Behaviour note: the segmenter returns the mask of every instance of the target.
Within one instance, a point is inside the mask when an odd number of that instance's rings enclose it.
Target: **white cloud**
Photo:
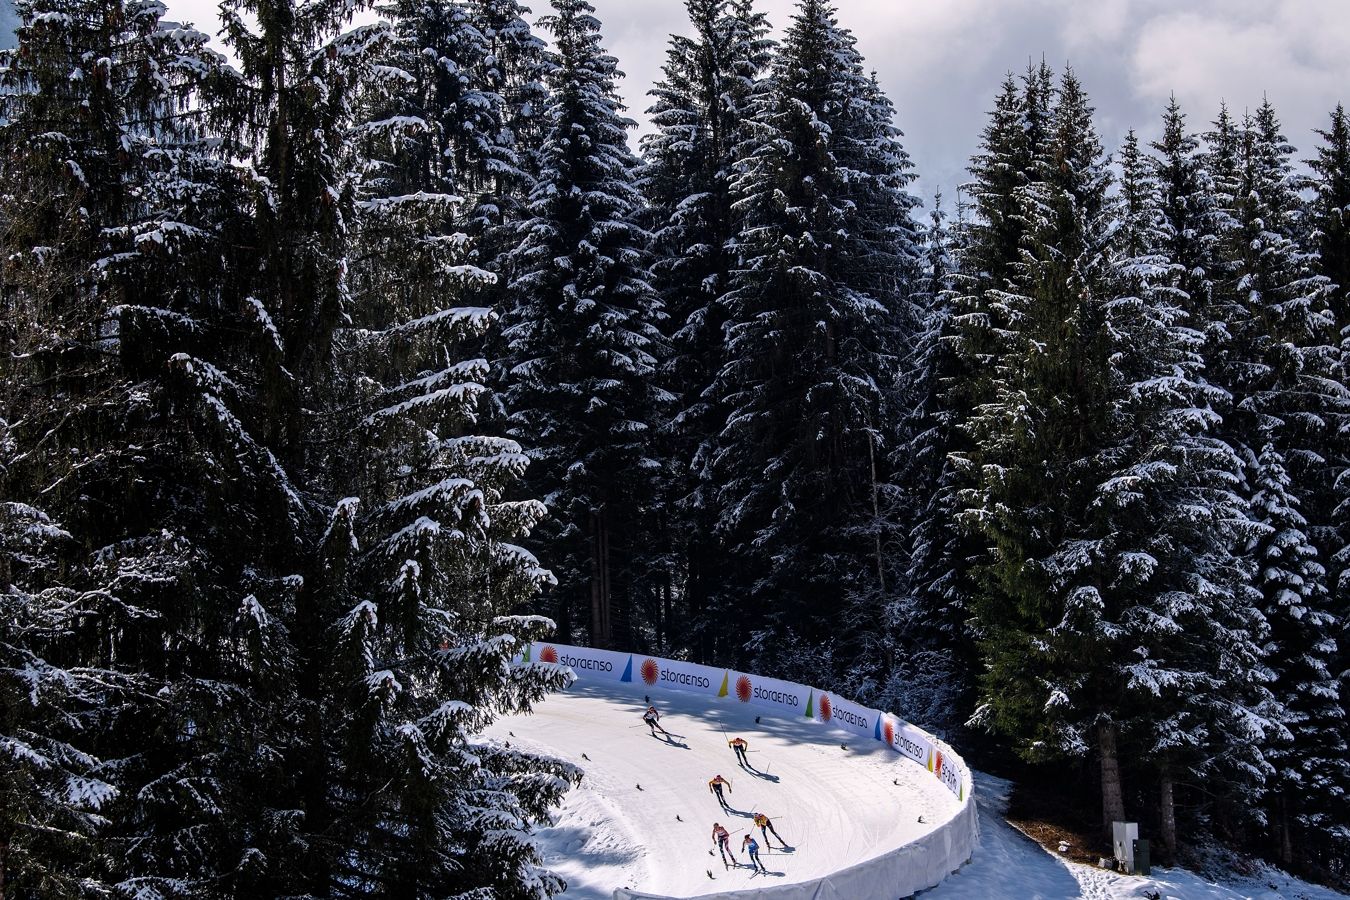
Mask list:
[[[947,193],[960,180],[1004,71],[1022,72],[1029,60],[1045,58],[1055,67],[1071,63],[1093,97],[1105,141],[1109,147],[1130,127],[1151,135],[1168,96],[1175,91],[1197,128],[1212,118],[1221,97],[1238,110],[1256,105],[1267,93],[1281,115],[1289,139],[1309,153],[1314,142],[1309,130],[1323,125],[1327,113],[1350,92],[1350,0],[837,0],[839,20],[857,34],[859,47],[896,104],[906,143],[923,177],[923,193],[941,185]],[[605,27],[606,44],[628,76],[621,89],[633,117],[642,122],[648,88],[659,76],[668,33],[687,30],[682,0],[592,0]],[[167,0],[171,12],[213,33],[217,27],[216,0]],[[761,0],[760,6],[780,30],[789,22],[793,0]],[[537,13],[546,10],[545,0],[534,0]]]
[[[1254,107],[1267,95],[1281,116],[1291,141],[1310,152],[1314,141],[1308,130],[1322,125],[1329,110],[1346,98],[1350,80],[1350,6],[1341,0],[1282,0],[1266,3],[1244,3],[1233,6],[1212,2],[1197,9],[1157,16],[1143,25],[1133,48],[1129,77],[1137,96],[1163,95],[1174,90],[1185,107],[1199,111],[1207,122],[1223,99],[1237,112]]]

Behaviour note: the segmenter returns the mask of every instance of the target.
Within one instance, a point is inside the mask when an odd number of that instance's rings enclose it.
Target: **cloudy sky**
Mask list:
[[[1336,102],[1350,102],[1350,1],[1330,0],[837,0],[839,20],[858,36],[858,46],[896,104],[899,125],[922,180],[918,188],[926,194],[939,187],[949,194],[959,182],[1004,72],[1024,70],[1029,60],[1044,57],[1056,68],[1071,64],[1095,101],[1106,146],[1114,147],[1129,127],[1151,136],[1168,95],[1175,93],[1196,130],[1203,130],[1223,99],[1239,113],[1269,96],[1282,118],[1288,138],[1307,156],[1316,142],[1310,130],[1322,126]],[[668,34],[686,30],[683,0],[592,0],[604,25],[606,43],[628,76],[620,87],[633,115],[645,130],[646,91],[658,76]],[[166,0],[172,13],[213,33],[216,29],[216,0]],[[794,0],[761,0],[761,6],[779,28],[789,20]]]

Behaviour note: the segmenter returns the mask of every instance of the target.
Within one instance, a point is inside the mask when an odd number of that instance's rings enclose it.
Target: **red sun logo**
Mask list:
[[[643,680],[646,684],[651,685],[655,684],[659,676],[659,668],[657,663],[651,658],[647,658],[642,663],[640,669],[640,673]]]
[[[889,745],[894,745],[895,730],[894,725],[890,720],[885,720],[883,726],[883,735],[885,742]]]
[[[541,662],[552,663],[558,663],[558,657],[556,649],[552,645],[547,645],[541,650],[539,658]]]
[[[818,707],[821,720],[827,722],[831,720],[832,716],[832,707],[830,699],[827,694],[822,694],[820,698]]]
[[[752,691],[752,686],[750,678],[745,675],[741,675],[737,680],[735,688],[736,695],[741,702],[748,702],[751,697]]]
[[[937,751],[936,756],[936,760],[934,770],[934,774],[940,778],[941,776],[943,764],[943,755],[941,751]]]

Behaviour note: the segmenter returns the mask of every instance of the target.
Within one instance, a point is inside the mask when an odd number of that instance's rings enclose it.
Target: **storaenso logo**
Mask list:
[[[558,662],[575,670],[583,670],[609,672],[613,672],[613,666],[611,662],[594,658],[573,656],[564,653],[559,655]]]
[[[662,667],[659,673],[659,680],[676,684],[701,688],[709,688],[711,683],[709,679],[700,675],[676,672]]]
[[[655,660],[648,658],[642,662],[640,669],[641,676],[644,682],[649,685],[654,685],[658,678],[658,673],[659,667]]]
[[[861,728],[865,728],[869,727],[869,721],[866,717],[858,715],[848,710],[837,707],[833,709],[833,718],[841,720],[855,727]]]
[[[795,695],[784,692],[773,690],[769,690],[759,687],[753,687],[752,696],[756,699],[761,699],[790,706],[795,708],[801,706],[799,698]]]
[[[948,760],[943,760],[940,753],[938,758],[942,761],[937,774],[940,779],[947,788],[954,793],[959,793],[960,772],[957,766],[953,764]]]
[[[923,748],[917,743],[902,733],[896,734],[892,745],[901,753],[921,763],[925,761],[925,754]]]

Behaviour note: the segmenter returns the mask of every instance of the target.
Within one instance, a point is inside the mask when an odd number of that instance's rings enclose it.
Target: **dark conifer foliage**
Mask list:
[[[1102,145],[1084,86],[1040,61],[1000,84],[951,223],[939,197],[921,227],[895,111],[826,0],[802,0],[778,45],[753,0],[686,0],[691,28],[671,41],[638,160],[594,11],[585,0],[554,0],[544,43],[519,0],[224,0],[225,59],[154,0],[18,0],[20,47],[0,55],[0,892],[23,897],[386,897],[545,900],[563,888],[530,839],[581,773],[569,764],[480,737],[495,716],[525,711],[571,679],[558,665],[512,663],[522,642],[549,634],[556,611],[562,639],[736,664],[838,690],[1062,778],[1103,820],[1142,819],[1167,857],[1214,837],[1330,880],[1350,878],[1346,706],[1350,568],[1350,121],[1338,106],[1302,173],[1270,102],[1218,117],[1199,138],[1173,98],[1151,144],[1128,135],[1114,161]]]
[[[1336,107],[1325,130],[1317,131],[1321,141],[1314,159],[1310,160],[1314,196],[1310,212],[1319,272],[1331,282],[1330,311],[1334,335],[1339,339],[1341,384],[1350,383],[1346,368],[1350,368],[1350,122],[1343,106]],[[1344,713],[1350,693],[1350,612],[1343,600],[1350,588],[1350,424],[1341,418],[1329,431],[1330,440],[1324,455],[1335,490],[1324,502],[1330,505],[1330,521],[1323,523],[1320,545],[1328,571],[1326,586],[1334,599],[1327,610],[1339,619],[1329,627],[1337,646],[1331,657],[1333,673],[1337,673],[1338,700]],[[1295,844],[1295,857],[1318,858],[1326,862],[1347,858],[1350,824],[1334,815],[1321,821],[1320,835],[1326,840],[1313,854],[1304,850],[1305,844]],[[1327,787],[1325,796],[1343,805],[1350,794],[1350,786],[1342,780]]]
[[[1332,112],[1327,129],[1316,131],[1322,142],[1317,149],[1316,157],[1307,162],[1314,174],[1312,185],[1315,195],[1312,211],[1312,224],[1316,231],[1315,239],[1319,269],[1337,288],[1334,306],[1337,321],[1342,330],[1350,323],[1350,299],[1350,233],[1350,146],[1350,119],[1342,105]]]
[[[885,514],[896,524],[900,537],[886,546],[887,555],[901,568],[895,574],[896,589],[886,608],[886,627],[896,649],[896,659],[878,701],[893,708],[905,709],[912,720],[948,735],[963,724],[973,691],[974,645],[968,632],[971,588],[965,565],[975,550],[956,522],[958,478],[949,455],[960,446],[959,414],[947,401],[947,392],[961,385],[961,362],[956,350],[955,286],[966,223],[960,219],[952,232],[940,193],[935,199],[924,241],[920,289],[912,296],[923,317],[922,326],[903,369],[909,376],[900,382],[900,439],[891,455],[898,487],[889,493]]]
[[[286,592],[266,548],[291,546],[298,507],[285,473],[259,441],[259,366],[268,344],[230,278],[244,199],[223,146],[210,139],[203,98],[233,82],[201,33],[161,21],[163,6],[153,3],[92,2],[24,5],[20,49],[5,58],[4,173],[5,327],[3,495],[7,502],[4,592],[8,675],[15,678],[38,657],[42,674],[6,721],[6,736],[33,750],[6,756],[6,796],[50,825],[68,824],[71,843],[27,829],[23,817],[5,824],[14,889],[61,894],[83,879],[146,897],[223,885],[245,893],[265,891],[276,835],[264,826],[269,794],[285,781],[278,759],[278,693],[253,691],[288,664],[287,638],[252,615],[255,596],[274,603]],[[56,804],[43,753],[84,786]],[[96,822],[116,822],[89,844],[74,838]],[[252,652],[259,640],[275,644],[268,660]]]
[[[657,132],[644,139],[641,186],[646,202],[644,221],[651,223],[651,282],[657,287],[668,318],[671,349],[662,374],[676,400],[665,438],[672,471],[664,489],[671,507],[664,542],[669,545],[673,579],[667,590],[682,600],[675,608],[688,610],[682,622],[662,618],[657,641],[675,647],[690,646],[701,659],[719,656],[717,620],[730,613],[734,595],[720,583],[725,561],[712,531],[717,514],[709,452],[712,437],[719,431],[726,412],[715,404],[709,388],[725,360],[723,328],[728,315],[723,299],[736,264],[736,245],[743,217],[733,209],[731,184],[748,129],[755,87],[768,65],[772,48],[765,19],[745,0],[693,0],[686,4],[696,36],[672,38],[662,79],[653,90],[654,103],[648,111]]]
[[[493,890],[497,896],[543,898],[561,889],[524,838],[577,775],[569,766],[476,741],[473,737],[497,713],[521,710],[566,679],[556,667],[511,668],[518,642],[545,633],[547,621],[511,617],[551,576],[517,544],[543,513],[540,503],[505,496],[528,464],[518,445],[474,429],[488,363],[454,358],[455,341],[478,340],[493,314],[450,302],[480,276],[443,197],[366,187],[353,103],[390,31],[379,24],[343,34],[347,5],[275,2],[227,8],[227,32],[243,68],[232,72],[198,32],[162,21],[158,2],[27,8],[20,51],[5,56],[4,128],[4,228],[3,549],[4,626],[0,626],[6,886],[43,896],[440,896]]]
[[[744,223],[738,243],[740,262],[729,287],[726,362],[714,383],[713,396],[728,413],[712,454],[720,537],[737,557],[743,602],[734,632],[757,664],[779,672],[849,670],[849,661],[864,659],[868,636],[862,622],[875,612],[882,574],[878,552],[878,497],[888,477],[885,464],[893,419],[894,377],[914,320],[904,302],[917,258],[909,212],[915,201],[902,190],[911,177],[891,122],[891,108],[865,73],[851,33],[837,25],[831,6],[810,0],[801,5],[763,86],[734,191]]]
[[[1072,73],[1065,73],[1051,101],[1042,150],[1031,153],[1027,183],[1012,192],[1024,233],[1005,288],[986,288],[994,364],[981,402],[963,425],[972,447],[954,455],[965,481],[958,518],[987,541],[988,551],[977,558],[973,613],[986,670],[977,721],[1010,735],[1029,758],[1096,758],[1105,823],[1124,816],[1123,757],[1141,753],[1163,766],[1182,765],[1208,779],[1219,762],[1234,766],[1223,775],[1259,788],[1269,768],[1251,744],[1264,737],[1272,703],[1259,678],[1263,627],[1235,552],[1244,504],[1230,489],[1240,465],[1231,450],[1205,433],[1218,421],[1205,408],[1212,398],[1198,379],[1200,337],[1186,326],[1176,266],[1162,252],[1158,190],[1133,139],[1125,146],[1120,204],[1108,196],[1109,175],[1084,92]],[[1025,110],[1034,125],[1046,95],[1035,72],[1027,79]]]
[[[632,617],[658,578],[646,556],[657,483],[663,465],[655,456],[654,425],[667,398],[655,378],[663,348],[660,301],[646,279],[644,251],[647,237],[635,222],[642,201],[633,182],[638,163],[627,147],[627,121],[615,93],[616,63],[602,48],[599,24],[585,0],[558,0],[542,24],[551,31],[556,49],[548,81],[551,93],[539,175],[510,265],[512,300],[506,316],[510,386],[506,395],[511,432],[529,448],[535,462],[528,482],[550,508],[551,518],[540,531],[554,553],[556,615],[563,638],[585,636],[596,646],[628,645],[633,639]]]
[[[1228,217],[1220,249],[1230,279],[1222,284],[1233,315],[1222,323],[1230,337],[1226,388],[1232,397],[1226,420],[1247,467],[1246,489],[1252,518],[1262,527],[1248,548],[1263,612],[1273,631],[1267,653],[1281,723],[1292,732],[1268,751],[1280,774],[1270,793],[1271,823],[1283,861],[1292,862],[1295,844],[1309,847],[1309,856],[1329,850],[1319,810],[1324,800],[1345,796],[1344,713],[1334,673],[1338,627],[1325,563],[1341,548],[1334,527],[1337,466],[1350,405],[1335,311],[1336,286],[1317,271],[1317,250],[1310,245],[1304,205],[1298,194],[1304,181],[1292,171],[1292,153],[1269,101],[1243,121],[1237,146],[1236,189],[1221,200]],[[1302,748],[1296,761],[1289,755],[1294,745]]]

